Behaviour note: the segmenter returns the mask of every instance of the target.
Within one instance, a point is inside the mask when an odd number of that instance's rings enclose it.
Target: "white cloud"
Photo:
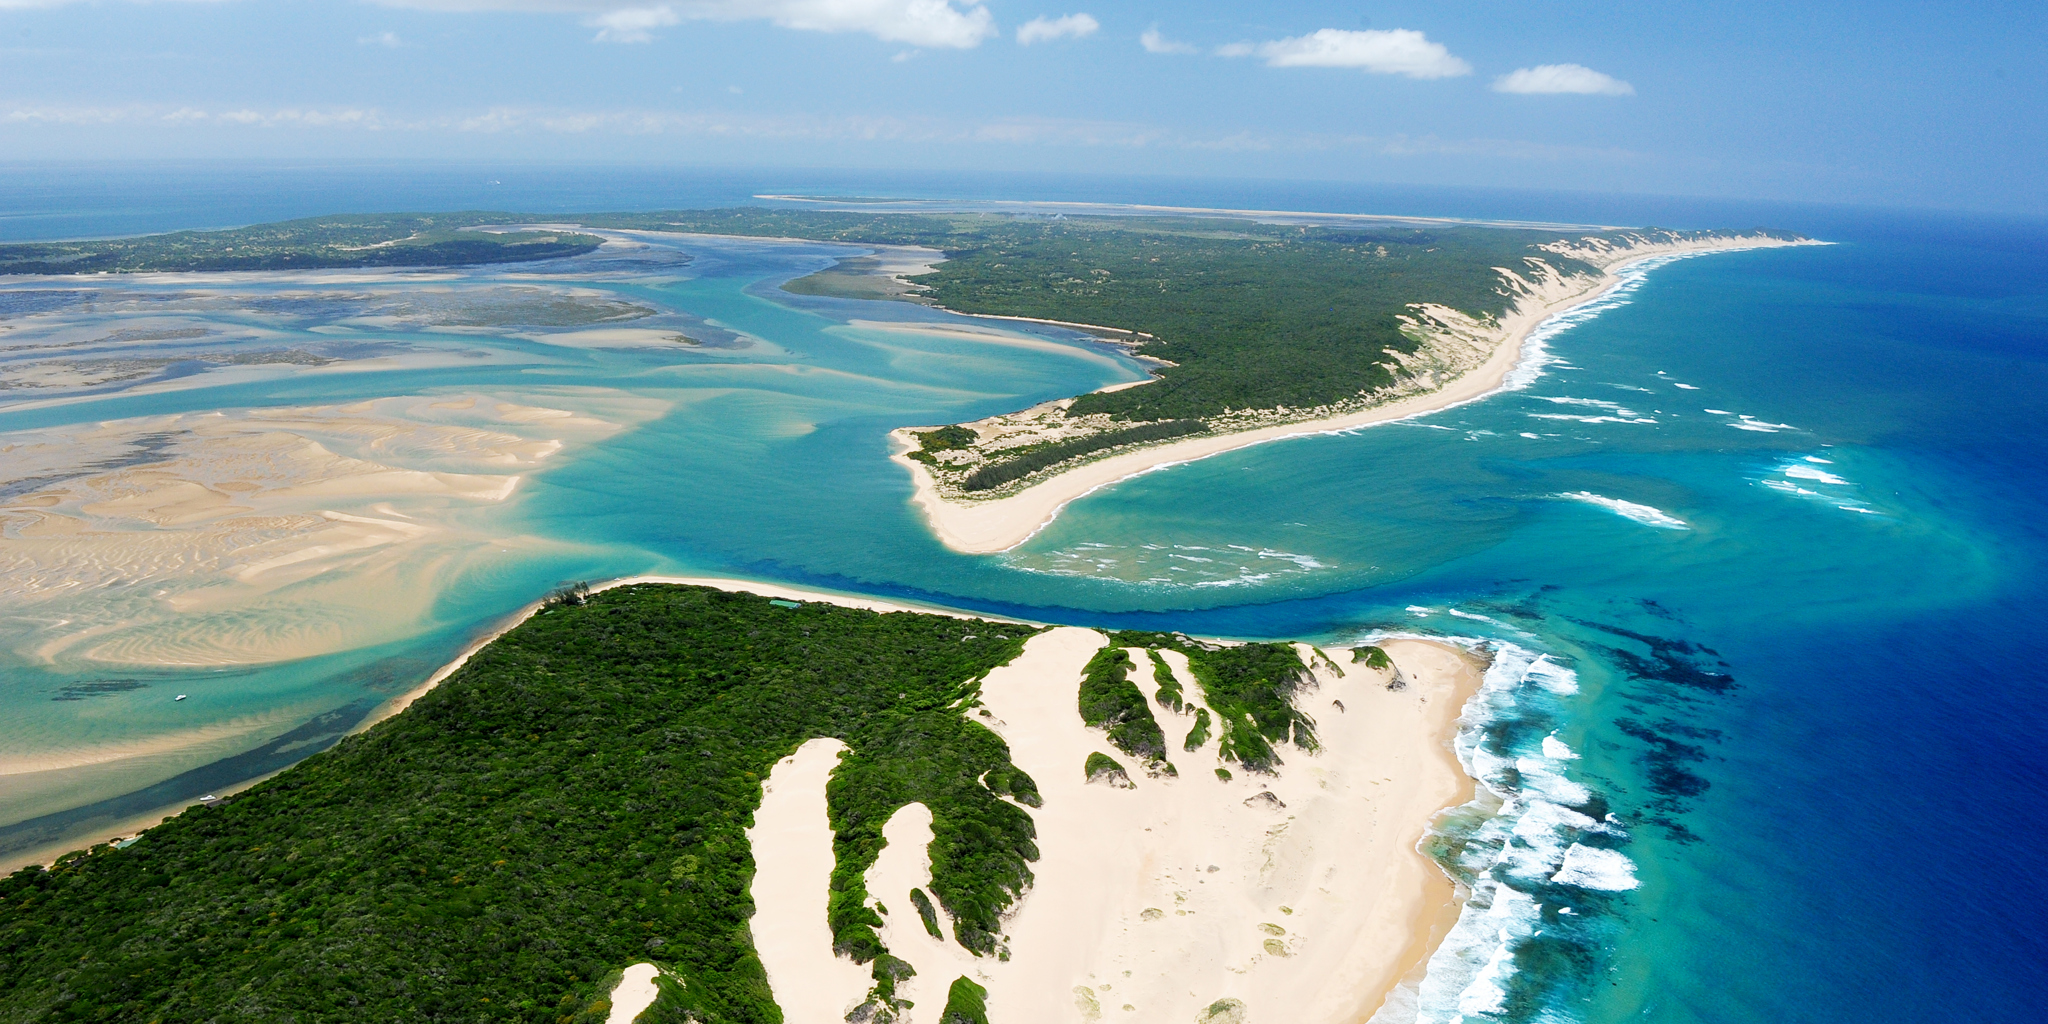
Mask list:
[[[455,12],[517,11],[587,15],[595,24],[607,16],[664,9],[680,20],[744,21],[765,20],[784,28],[835,33],[856,32],[916,47],[972,48],[998,32],[987,9],[972,0],[671,0],[659,7],[629,6],[614,0],[376,0],[387,6]]]
[[[1520,69],[1497,79],[1491,88],[1497,92],[1521,94],[1571,94],[1634,95],[1633,85],[1578,64],[1556,64]]]
[[[359,37],[357,41],[360,45],[379,45],[389,48],[398,48],[404,45],[399,36],[395,32],[386,31],[375,35]]]
[[[1219,49],[1221,56],[1240,56],[1255,52],[1272,67],[1327,67],[1358,68],[1372,73],[1395,74],[1418,79],[1435,79],[1470,74],[1472,67],[1452,54],[1441,44],[1429,41],[1422,32],[1410,30],[1361,30],[1322,29],[1309,35],[1267,42],[1252,48],[1245,43]]]
[[[681,20],[671,8],[664,6],[619,9],[595,15],[583,21],[586,26],[599,28],[594,40],[601,42],[628,43],[647,43],[653,40],[652,29],[677,25]]]
[[[1081,38],[1095,33],[1101,27],[1096,19],[1086,13],[1076,13],[1057,18],[1037,17],[1018,28],[1016,35],[1017,42],[1022,45],[1065,38]]]
[[[1147,52],[1158,54],[1191,54],[1198,51],[1194,45],[1165,38],[1155,26],[1141,34],[1140,43]]]

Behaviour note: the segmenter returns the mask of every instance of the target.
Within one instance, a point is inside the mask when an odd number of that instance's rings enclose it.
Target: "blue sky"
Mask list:
[[[81,0],[0,0],[0,158],[448,158],[1209,175],[1602,190],[2048,213],[2048,4],[1670,4],[1573,3],[1126,3],[933,0]]]

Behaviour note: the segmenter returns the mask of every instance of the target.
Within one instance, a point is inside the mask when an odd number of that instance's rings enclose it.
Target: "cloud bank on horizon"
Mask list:
[[[1882,202],[2008,203],[2048,213],[2048,6],[2020,13],[1894,6],[1879,18],[1798,17],[1776,5],[1737,5],[1705,17],[1628,7],[1588,25],[1568,0],[1485,8],[1427,0],[1380,21],[1336,0],[1301,0],[1284,8],[1204,0],[691,0],[0,0],[0,153],[11,159],[302,158],[685,160],[698,163],[1297,177]]]

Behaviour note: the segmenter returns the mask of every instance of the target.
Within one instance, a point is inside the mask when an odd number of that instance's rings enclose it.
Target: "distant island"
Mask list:
[[[734,581],[633,581],[561,591],[378,724],[238,795],[0,880],[0,1021],[286,1019],[305,1021],[764,1022],[1116,1020],[1362,1020],[1427,956],[1457,905],[1450,881],[1416,849],[1429,816],[1472,792],[1447,744],[1484,663],[1458,648],[1410,639],[1345,650],[995,621]]]
[[[51,275],[254,271],[451,266],[538,261],[591,252],[604,242],[601,237],[554,230],[489,230],[489,226],[533,219],[498,213],[463,212],[443,214],[357,214],[326,216],[219,231],[185,231],[127,238],[0,244],[0,274]]]

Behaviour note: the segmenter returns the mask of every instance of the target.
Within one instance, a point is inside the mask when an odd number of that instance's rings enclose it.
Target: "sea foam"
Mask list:
[[[1555,497],[1596,505],[1638,523],[1655,528],[1680,530],[1689,529],[1689,525],[1683,520],[1650,506],[1609,497],[1586,491],[1561,493]]]
[[[1598,946],[1597,933],[1573,930],[1596,927],[1585,910],[1594,893],[1621,893],[1638,887],[1634,863],[1617,848],[1630,838],[1614,824],[1585,813],[1593,794],[1567,774],[1576,754],[1549,729],[1528,728],[1563,716],[1559,699],[1578,692],[1577,678],[1569,668],[1515,644],[1490,641],[1493,657],[1479,691],[1466,705],[1454,747],[1460,762],[1479,785],[1474,800],[1446,815],[1424,845],[1469,892],[1458,921],[1431,957],[1421,982],[1401,986],[1371,1018],[1372,1024],[1454,1024],[1493,1017],[1507,1008],[1518,971],[1517,951],[1541,933],[1546,944],[1572,933],[1573,941]],[[1545,906],[1554,906],[1560,916],[1545,920]]]

